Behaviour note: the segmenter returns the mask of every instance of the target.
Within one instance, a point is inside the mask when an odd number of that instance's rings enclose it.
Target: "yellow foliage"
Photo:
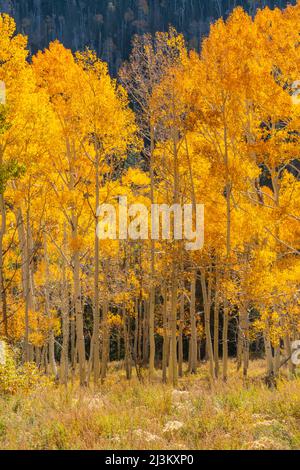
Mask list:
[[[51,383],[50,379],[46,378],[38,369],[34,363],[28,363],[17,366],[14,352],[8,347],[6,347],[6,361],[5,365],[0,365],[0,395],[13,395],[19,393],[28,393],[35,389],[49,387]]]

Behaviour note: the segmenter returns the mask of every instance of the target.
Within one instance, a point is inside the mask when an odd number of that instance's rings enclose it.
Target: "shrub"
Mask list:
[[[8,347],[6,347],[6,360],[4,365],[0,365],[0,394],[5,395],[14,395],[18,392],[22,391],[26,393],[39,387],[50,385],[50,380],[42,374],[41,374],[36,365],[32,363],[28,363],[18,366],[16,362],[14,352]]]

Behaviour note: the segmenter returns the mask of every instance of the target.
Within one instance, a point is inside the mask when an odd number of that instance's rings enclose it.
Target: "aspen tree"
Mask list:
[[[71,51],[66,50],[60,43],[54,42],[44,53],[40,53],[32,59],[38,82],[49,95],[53,108],[61,127],[60,131],[64,141],[66,162],[62,161],[62,166],[59,170],[61,177],[66,183],[65,189],[70,195],[71,208],[70,213],[63,208],[64,213],[69,224],[72,244],[73,280],[73,289],[76,326],[76,341],[78,353],[81,385],[86,384],[86,359],[83,316],[80,281],[80,257],[79,234],[79,223],[81,208],[83,203],[78,197],[78,185],[82,180],[82,167],[80,167],[80,154],[81,150],[80,141],[83,140],[84,122],[81,118],[80,102],[78,98],[83,90],[83,82],[81,69],[76,63]],[[68,75],[64,71],[67,63]],[[65,173],[66,164],[68,167]]]
[[[93,333],[94,377],[95,384],[97,384],[100,373],[99,350],[100,307],[99,295],[100,245],[97,233],[98,218],[97,213],[100,203],[101,175],[106,169],[106,179],[109,171],[112,178],[117,170],[117,159],[123,159],[127,157],[127,152],[137,144],[135,123],[133,113],[129,110],[127,97],[125,91],[110,78],[106,64],[100,61],[92,51],[87,50],[84,54],[77,53],[76,58],[79,65],[82,69],[82,74],[84,81],[84,91],[82,95],[82,105],[85,113],[84,117],[87,123],[87,142],[83,141],[82,146],[87,157],[94,165],[95,175],[95,206],[94,210],[95,220],[95,240],[94,299],[94,329]],[[108,291],[106,287],[102,301],[102,333],[103,337],[102,348],[101,380],[105,380],[109,345],[107,321],[108,307]],[[113,154],[116,164],[111,166],[107,172],[107,159]]]
[[[156,202],[155,197],[154,153],[155,145],[155,123],[151,101],[154,90],[168,67],[178,61],[184,38],[171,28],[168,33],[157,33],[153,39],[151,35],[145,35],[140,37],[136,36],[133,42],[133,48],[129,62],[124,65],[120,72],[121,80],[135,104],[138,113],[140,126],[143,138],[148,142],[145,151],[149,163],[151,183],[150,185],[151,201],[153,205]],[[149,376],[150,380],[153,378],[155,366],[155,294],[156,290],[155,275],[155,245],[154,240],[151,240],[151,273],[149,307],[149,346],[150,350],[149,363]]]

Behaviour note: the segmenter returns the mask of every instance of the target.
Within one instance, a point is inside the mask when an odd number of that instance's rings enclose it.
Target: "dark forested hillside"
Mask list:
[[[80,49],[88,45],[96,50],[104,60],[109,62],[113,71],[117,69],[121,62],[128,54],[131,39],[133,34],[149,31],[164,30],[171,24],[186,35],[191,47],[198,47],[201,36],[207,33],[210,22],[221,16],[226,16],[236,5],[242,5],[252,13],[258,8],[266,5],[275,6],[284,6],[289,0],[0,0],[0,11],[9,13],[16,19],[19,31],[28,35],[31,51],[46,47],[50,41],[58,38],[67,46],[73,49]]]

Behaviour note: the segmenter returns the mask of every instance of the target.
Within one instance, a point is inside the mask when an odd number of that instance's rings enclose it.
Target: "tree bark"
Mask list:
[[[162,369],[163,383],[167,383],[167,377],[168,357],[169,345],[168,324],[168,302],[167,289],[168,288],[164,287],[163,292],[163,297],[164,301],[163,308],[163,348]]]
[[[217,278],[216,283],[215,301],[214,304],[214,354],[215,372],[215,376],[217,380],[219,376],[219,368],[220,370],[219,363],[219,314],[220,316],[219,307],[219,280],[218,273],[216,273]]]
[[[211,334],[210,315],[211,317],[211,282],[209,279],[209,285],[207,289],[206,281],[205,268],[201,268],[201,281],[203,298],[204,306],[205,330],[206,341],[207,351],[209,363],[210,375],[213,381],[215,380],[214,357],[212,341]]]
[[[191,374],[197,374],[197,338],[196,315],[196,286],[197,272],[195,268],[192,273],[191,288],[191,293],[190,316],[191,328],[190,351],[190,362],[189,369]]]
[[[94,306],[93,313],[94,317],[93,334],[93,362],[94,382],[95,386],[97,386],[100,374],[100,343],[99,339],[100,329],[100,316],[99,293],[99,266],[100,262],[99,257],[99,239],[97,235],[97,230],[98,220],[97,213],[100,202],[99,189],[100,191],[99,174],[99,156],[97,148],[96,150],[95,173],[96,180],[95,191],[96,195],[95,220],[95,229],[94,252],[95,259],[94,276]]]
[[[5,336],[8,337],[8,327],[7,308],[6,293],[4,277],[3,254],[3,244],[4,236],[6,232],[6,213],[4,195],[0,193],[0,207],[1,215],[0,238],[0,290],[1,292],[0,301],[2,305],[2,314],[4,329]],[[0,164],[1,166],[1,161]]]
[[[177,278],[176,271],[173,266],[172,282],[171,291],[171,307],[170,322],[169,320],[171,331],[170,352],[169,367],[169,382],[176,388],[178,380],[177,355]]]
[[[226,300],[225,308],[224,306],[223,327],[223,381],[227,383],[228,377],[228,337],[229,317],[229,308]]]
[[[155,354],[156,350],[155,339],[155,244],[153,239],[151,239],[151,279],[149,307],[149,349],[150,347],[149,356],[149,379],[152,380],[154,375],[155,365]],[[151,193],[151,203],[154,204],[154,148],[155,144],[154,127],[151,119],[150,122],[150,163]]]
[[[62,262],[62,270],[61,293],[61,307],[62,321],[63,339],[61,355],[60,366],[60,380],[62,384],[67,385],[68,381],[69,357],[69,332],[70,328],[69,323],[69,301],[68,290],[67,273],[67,269],[65,257],[63,257]],[[64,230],[63,243],[64,253],[66,253],[67,247],[67,240],[66,225],[64,222]]]
[[[181,379],[183,376],[183,338],[184,318],[184,307],[185,309],[184,300],[184,295],[182,292],[181,296],[180,305],[180,320],[179,329],[178,350],[178,374]]]
[[[44,287],[45,299],[45,305],[46,315],[50,320],[52,320],[50,300],[49,288],[50,276],[49,261],[47,245],[47,237],[45,231],[43,235],[44,247],[44,253],[45,267],[46,265],[45,272],[45,283]],[[55,357],[55,340],[53,328],[51,326],[49,333],[48,348],[49,346],[49,358],[50,366],[53,376],[57,379],[58,374]]]

